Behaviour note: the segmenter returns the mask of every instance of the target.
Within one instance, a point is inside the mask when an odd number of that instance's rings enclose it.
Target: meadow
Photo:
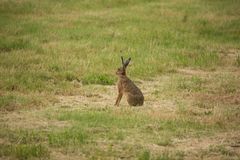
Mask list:
[[[94,0],[43,0],[39,1],[23,0],[0,0],[0,159],[139,159],[143,160],[222,159],[229,159],[238,160],[240,156],[240,41],[240,0]],[[143,91],[145,98],[145,104],[141,107],[129,107],[124,97],[119,107],[113,106],[117,95],[116,83],[117,79],[115,74],[116,70],[121,64],[120,56],[133,58],[127,71],[128,75]]]

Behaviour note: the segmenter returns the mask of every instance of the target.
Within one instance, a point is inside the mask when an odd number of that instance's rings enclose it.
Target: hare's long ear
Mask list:
[[[121,55],[122,65],[124,68],[124,60],[122,56]]]
[[[131,58],[130,58],[124,62],[124,66],[126,69],[131,60]]]

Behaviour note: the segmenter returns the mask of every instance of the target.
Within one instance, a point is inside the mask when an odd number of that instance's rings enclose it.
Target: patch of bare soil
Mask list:
[[[64,153],[67,151],[55,150],[57,149],[53,150],[52,149],[50,156],[52,160],[79,160],[77,159],[81,160],[79,159],[83,160],[87,160],[87,159],[84,155],[77,153],[79,154],[73,153],[75,154],[67,153],[68,154]]]
[[[63,95],[57,96],[59,103],[56,103],[56,106],[67,107],[65,108],[72,107],[91,106],[95,106],[104,107],[113,105],[115,101],[115,97],[117,97],[116,91],[115,93],[116,87],[114,86],[102,86],[100,87],[104,87],[104,90],[100,90],[98,89],[100,86],[96,86],[94,89],[93,87],[91,91],[86,91],[80,95],[66,96],[61,96]]]
[[[0,122],[3,124],[7,125],[8,128],[13,129],[41,129],[46,130],[50,128],[48,127],[60,127],[58,128],[70,126],[71,125],[67,122],[62,122],[55,120],[51,120],[46,118],[38,112],[40,111],[38,110],[30,110],[28,111],[9,112],[5,113],[1,112],[0,115]]]
[[[223,50],[223,49],[219,51],[220,53],[220,57],[223,65],[225,66],[229,66],[229,65],[233,66],[236,65],[236,61],[238,57],[240,54],[240,50],[238,49],[230,49],[232,48],[228,49]]]
[[[218,103],[227,104],[236,105],[240,105],[240,93],[230,94],[209,94],[204,93],[200,94],[195,94],[196,99],[199,101],[205,102]]]
[[[230,68],[222,69],[221,68],[210,71],[206,70],[196,69],[187,68],[179,69],[175,70],[178,71],[176,72],[183,75],[196,76],[205,77],[209,77],[219,75],[229,74],[237,76],[240,76],[240,70],[238,68],[234,67],[228,67]]]
[[[184,156],[184,159],[188,160],[207,159],[234,159],[238,160],[238,159],[240,155],[240,132],[239,132],[233,131],[235,132],[228,132],[215,134],[214,136],[210,136],[208,137],[204,136],[200,138],[189,138],[177,139],[179,138],[174,139],[171,145],[169,146],[161,146],[154,144],[147,144],[146,146],[150,151],[156,155],[160,153],[169,152],[171,153],[182,152]]]
[[[215,73],[213,72],[206,71],[200,70],[194,70],[185,68],[183,69],[178,69],[177,72],[182,74],[189,75],[205,76],[207,76],[209,74]]]
[[[174,143],[175,147],[179,149],[183,149],[185,151],[191,153],[189,154],[195,153],[191,151],[193,151],[208,150],[210,146],[219,146],[232,147],[232,150],[236,149],[239,155],[240,148],[234,148],[233,146],[234,146],[240,143],[240,133],[235,131],[233,132],[231,132],[219,133],[213,136],[198,138],[180,139],[175,139]]]

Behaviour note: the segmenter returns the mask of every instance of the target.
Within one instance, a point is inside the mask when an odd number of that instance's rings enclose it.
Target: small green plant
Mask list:
[[[157,141],[157,145],[162,146],[167,146],[171,145],[171,141],[172,142],[170,138],[171,137],[163,137],[159,138],[159,140]]]
[[[140,155],[138,159],[141,160],[150,160],[150,151],[146,150],[144,151],[140,154]]]
[[[72,72],[65,72],[64,75],[65,80],[68,81],[78,80],[77,76]]]

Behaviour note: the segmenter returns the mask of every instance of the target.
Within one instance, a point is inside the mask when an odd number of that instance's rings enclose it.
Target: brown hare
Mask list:
[[[130,57],[128,60],[124,61],[123,57],[121,57],[122,61],[122,67],[118,68],[117,72],[116,73],[118,77],[118,81],[117,85],[118,89],[118,96],[115,105],[118,106],[119,106],[119,104],[124,93],[126,95],[128,104],[131,106],[139,106],[143,105],[144,101],[144,97],[141,91],[126,75],[126,69],[131,59]]]

